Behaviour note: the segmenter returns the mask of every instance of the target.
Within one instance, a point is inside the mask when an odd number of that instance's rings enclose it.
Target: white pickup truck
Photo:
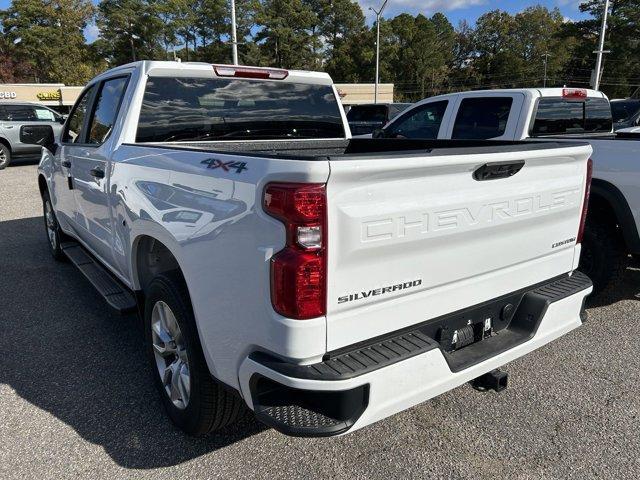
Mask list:
[[[481,142],[351,139],[346,119],[330,77],[322,73],[205,64],[142,61],[113,69],[89,82],[67,120],[60,144],[54,144],[47,126],[24,131],[25,140],[45,146],[38,173],[50,249],[55,258],[71,260],[116,310],[138,311],[144,322],[149,360],[170,419],[190,434],[202,435],[233,422],[248,406],[261,421],[289,435],[328,436],[356,430],[475,379],[477,388],[504,388],[506,376],[495,369],[581,326],[584,300],[592,284],[577,268],[588,191],[590,146],[585,143]]]
[[[640,132],[626,131],[613,133],[611,108],[607,97],[599,91],[573,88],[545,88],[541,89],[513,89],[463,92],[431,97],[415,104],[374,134],[375,138],[449,139],[553,140],[588,142],[593,148],[593,180],[580,269],[592,279],[594,284],[594,297],[600,297],[599,301],[607,300],[619,285],[628,264],[628,254],[640,255]]]

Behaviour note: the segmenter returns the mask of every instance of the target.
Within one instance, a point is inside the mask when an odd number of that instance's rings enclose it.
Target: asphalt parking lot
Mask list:
[[[640,264],[628,269],[625,286],[611,304],[589,309],[590,319],[584,326],[553,343],[507,366],[511,386],[503,393],[478,393],[467,385],[349,436],[331,439],[299,439],[286,437],[247,418],[239,425],[209,439],[193,439],[176,430],[163,413],[143,354],[141,333],[134,318],[122,318],[113,314],[72,265],[55,263],[47,249],[36,180],[36,165],[26,163],[0,171],[0,470],[1,479],[28,478],[294,478],[474,478],[560,479],[569,478],[639,478],[640,468]]]

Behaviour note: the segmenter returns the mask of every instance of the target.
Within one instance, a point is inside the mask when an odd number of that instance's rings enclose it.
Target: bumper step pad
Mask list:
[[[367,406],[369,394],[369,385],[364,385],[349,390],[337,391],[311,391],[292,388],[280,384],[258,374],[254,374],[250,381],[250,386],[254,412],[257,419],[283,433],[294,436],[316,437],[333,436],[347,431],[355,423]]]
[[[137,306],[134,295],[119,281],[115,278],[77,242],[66,242],[61,244],[61,248],[65,254],[70,260],[83,274],[111,307],[121,314],[129,313],[135,310]]]

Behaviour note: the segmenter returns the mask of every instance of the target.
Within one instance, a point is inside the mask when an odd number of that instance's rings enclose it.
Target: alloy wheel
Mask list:
[[[175,316],[168,304],[162,301],[157,301],[153,308],[151,318],[151,325],[152,341],[157,369],[166,393],[174,405],[180,409],[185,409],[189,403],[191,380],[188,355],[183,336]]]
[[[57,229],[57,224],[54,213],[49,200],[45,200],[45,220],[47,232],[49,240],[51,247],[55,250],[57,247],[57,237],[56,233]]]

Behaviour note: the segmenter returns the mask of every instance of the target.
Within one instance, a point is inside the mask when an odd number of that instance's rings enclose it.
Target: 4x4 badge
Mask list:
[[[222,160],[211,158],[202,161],[201,164],[207,165],[207,169],[215,169],[220,168],[227,172],[235,168],[235,172],[239,174],[243,171],[248,169],[245,162],[233,161],[223,162]]]

